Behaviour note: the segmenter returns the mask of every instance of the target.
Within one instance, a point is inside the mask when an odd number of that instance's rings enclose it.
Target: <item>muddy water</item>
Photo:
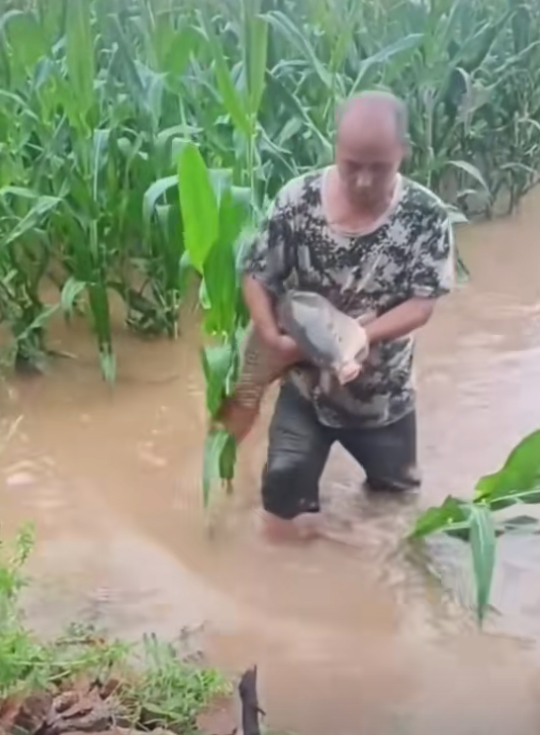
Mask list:
[[[29,618],[44,634],[75,618],[105,625],[113,632],[133,638],[150,629],[167,636],[203,623],[199,638],[214,662],[233,672],[254,661],[260,664],[261,693],[272,729],[293,730],[310,735],[484,734],[532,735],[538,731],[540,670],[540,542],[526,539],[502,543],[494,597],[496,609],[483,636],[475,631],[463,548],[445,541],[432,545],[430,560],[443,579],[440,585],[398,543],[417,509],[368,500],[360,493],[361,473],[343,452],[335,451],[324,477],[324,507],[348,543],[319,542],[306,548],[267,547],[258,534],[258,477],[264,454],[265,419],[243,449],[235,497],[220,510],[220,521],[211,540],[206,532],[200,507],[199,477],[205,412],[192,328],[177,344],[139,342],[118,329],[119,383],[113,394],[99,380],[91,342],[80,325],[67,329],[58,324],[52,341],[77,357],[58,361],[44,380],[17,380],[4,386],[2,398],[5,429],[19,419],[0,460],[3,481],[0,490],[2,524],[10,530],[23,518],[33,518],[38,528],[38,550],[32,564],[36,583],[28,598]],[[420,452],[425,478],[421,506],[441,501],[447,493],[467,494],[478,476],[499,466],[513,443],[540,424],[540,200],[537,195],[514,219],[472,227],[460,232],[460,245],[473,274],[472,282],[442,303],[431,325],[419,336],[417,374],[420,393]]]

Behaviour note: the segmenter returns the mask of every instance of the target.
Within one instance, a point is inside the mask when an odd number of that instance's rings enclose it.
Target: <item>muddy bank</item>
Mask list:
[[[37,689],[28,694],[15,694],[0,700],[0,733],[7,735],[56,735],[109,733],[113,735],[134,735],[151,732],[155,735],[185,735],[194,731],[202,735],[234,735],[238,730],[240,722],[248,722],[248,727],[243,730],[246,735],[259,735],[259,710],[255,685],[252,678],[255,672],[249,671],[242,676],[238,685],[239,704],[237,705],[232,689],[227,695],[213,697],[211,703],[203,707],[190,718],[192,722],[178,721],[167,709],[167,682],[163,680],[163,701],[146,701],[143,695],[134,693],[134,682],[122,677],[91,678],[82,675],[76,680],[69,680],[48,689]],[[188,702],[185,709],[193,706]]]
[[[537,731],[540,648],[540,549],[535,539],[506,540],[500,547],[494,601],[501,614],[491,616],[484,636],[476,632],[458,547],[443,541],[434,545],[431,559],[445,582],[442,586],[404,556],[398,544],[417,510],[371,502],[360,493],[361,474],[344,452],[334,451],[323,482],[325,512],[354,535],[352,548],[318,543],[307,549],[267,547],[258,536],[258,478],[264,457],[266,417],[244,447],[235,495],[223,510],[220,531],[211,542],[205,532],[200,501],[200,460],[205,421],[199,366],[189,322],[179,343],[140,343],[118,327],[120,382],[112,395],[100,381],[91,338],[77,327],[67,330],[59,323],[52,343],[77,355],[77,360],[60,360],[43,380],[10,382],[3,395],[5,419],[23,416],[15,436],[0,458],[4,482],[0,492],[3,523],[11,527],[23,517],[37,521],[39,552],[32,563],[36,586],[26,599],[33,624],[46,633],[67,618],[101,622],[112,633],[132,638],[152,629],[164,636],[175,635],[182,626],[204,623],[199,639],[213,662],[235,675],[256,660],[259,665],[261,692],[272,728],[316,735],[339,733],[386,735],[391,731],[471,735],[478,733],[532,735]],[[432,323],[418,338],[419,437],[424,479],[421,507],[440,502],[446,494],[469,495],[477,477],[498,467],[517,440],[540,425],[540,299],[539,196],[536,192],[513,219],[473,226],[460,232],[460,247],[473,275],[470,283],[442,303]]]

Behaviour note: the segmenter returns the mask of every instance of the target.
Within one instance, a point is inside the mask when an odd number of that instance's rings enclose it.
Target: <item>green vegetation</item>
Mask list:
[[[0,730],[10,709],[8,703],[22,703],[28,696],[39,692],[54,695],[73,689],[72,694],[81,693],[88,696],[80,683],[101,682],[115,693],[113,716],[120,719],[128,726],[148,730],[160,725],[178,733],[193,732],[197,715],[218,697],[230,694],[230,688],[223,676],[216,671],[183,659],[174,645],[157,640],[154,636],[146,636],[140,646],[131,646],[119,641],[109,641],[91,629],[73,625],[63,635],[50,642],[40,642],[25,624],[20,604],[20,594],[27,582],[23,569],[33,545],[33,534],[29,528],[22,528],[11,545],[0,542]]]
[[[430,508],[418,518],[410,535],[410,539],[420,539],[437,532],[442,532],[470,543],[476,592],[476,605],[478,621],[481,625],[489,606],[492,582],[496,558],[496,539],[503,534],[530,533],[536,534],[540,533],[540,518],[524,515],[498,521],[494,513],[517,505],[540,504],[540,429],[527,436],[512,450],[500,471],[483,477],[477,482],[472,501],[467,501],[448,496],[441,506]]]
[[[47,322],[56,311],[73,320],[85,317],[94,333],[104,379],[114,383],[116,367],[112,333],[111,294],[122,300],[126,325],[137,334],[177,337],[181,304],[192,277],[199,280],[199,304],[204,316],[205,348],[202,355],[209,417],[213,420],[223,396],[232,392],[239,365],[238,347],[246,322],[235,265],[251,228],[284,180],[331,160],[335,108],[345,97],[367,88],[390,88],[408,102],[412,150],[406,171],[438,192],[447,200],[456,223],[471,215],[491,216],[500,201],[509,212],[537,180],[540,150],[540,6],[532,0],[384,0],[363,2],[316,0],[6,0],[0,22],[0,314],[10,336],[15,365],[40,366],[47,355]],[[231,483],[236,448],[223,430],[210,430],[205,461],[205,501],[214,476]]]

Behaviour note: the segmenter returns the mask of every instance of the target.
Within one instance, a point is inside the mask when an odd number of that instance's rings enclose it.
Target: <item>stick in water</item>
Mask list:
[[[259,720],[259,715],[265,716],[265,712],[259,706],[257,690],[257,666],[253,666],[243,674],[238,687],[242,705],[242,723],[243,735],[261,735]]]

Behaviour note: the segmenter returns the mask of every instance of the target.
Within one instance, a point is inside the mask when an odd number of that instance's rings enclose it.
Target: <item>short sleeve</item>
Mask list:
[[[295,212],[295,207],[286,186],[278,194],[267,214],[262,221],[256,236],[248,249],[241,265],[241,270],[244,275],[250,275],[262,282],[265,287],[273,294],[278,295],[282,289],[283,284],[292,269],[292,258]]]
[[[443,212],[438,212],[431,217],[427,216],[422,231],[418,236],[414,249],[415,253],[411,267],[410,276],[410,296],[424,298],[438,298],[448,293],[453,289],[455,281],[455,266],[454,237],[451,223],[447,215]]]

